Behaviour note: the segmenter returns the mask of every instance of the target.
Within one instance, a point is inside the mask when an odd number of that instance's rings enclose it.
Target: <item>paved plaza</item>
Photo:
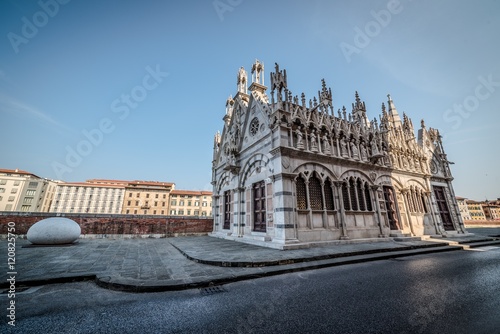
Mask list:
[[[302,249],[284,251],[205,236],[192,237],[132,239],[79,239],[75,244],[60,246],[34,246],[24,239],[16,239],[16,249],[15,278],[17,287],[40,285],[52,283],[93,280],[100,286],[112,289],[137,292],[177,290],[198,287],[203,287],[247,279],[275,275],[290,272],[354,263],[436,252],[463,250],[456,242],[480,246],[500,243],[500,240],[483,236],[478,235],[454,239],[451,245],[445,239],[367,242],[333,245],[326,245]],[[6,289],[10,270],[7,267],[7,240],[0,240],[0,254],[4,254],[5,261],[1,263],[0,288]]]

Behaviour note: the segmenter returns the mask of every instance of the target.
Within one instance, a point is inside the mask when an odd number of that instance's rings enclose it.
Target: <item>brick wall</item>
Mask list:
[[[143,236],[152,235],[163,237],[186,235],[205,234],[212,231],[213,222],[213,218],[189,217],[159,216],[133,215],[75,214],[33,213],[24,213],[0,212],[0,235],[7,234],[7,224],[14,221],[17,235],[25,235],[30,227],[37,222],[43,219],[56,216],[72,219],[80,225],[82,236],[107,235],[130,235]]]

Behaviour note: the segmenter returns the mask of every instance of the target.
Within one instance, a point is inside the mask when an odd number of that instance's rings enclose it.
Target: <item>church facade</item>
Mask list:
[[[382,240],[393,237],[417,237],[427,235],[439,236],[466,233],[452,186],[453,178],[438,130],[426,127],[422,119],[416,138],[413,123],[406,115],[400,116],[389,94],[387,104],[382,103],[380,119],[368,120],[365,105],[356,91],[350,112],[344,107],[334,112],[331,90],[323,80],[318,95],[307,101],[304,94],[294,96],[288,88],[286,70],[280,70],[277,63],[270,77],[270,95],[264,83],[264,64],[258,61],[252,65],[250,84],[244,67],[238,71],[236,95],[227,99],[223,130],[215,135],[212,168],[214,226],[212,236],[247,242],[280,249],[298,248],[327,242],[340,243],[359,239]]]

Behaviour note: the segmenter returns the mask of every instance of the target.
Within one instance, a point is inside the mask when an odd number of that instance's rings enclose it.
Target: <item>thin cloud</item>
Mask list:
[[[480,141],[484,139],[485,138],[479,137],[475,137],[473,138],[469,138],[456,141],[447,142],[446,145],[446,146],[450,146],[467,143],[470,142]]]
[[[443,133],[443,140],[446,144],[446,146],[461,144],[478,141],[486,141],[487,137],[483,135],[487,133],[491,133],[491,129],[496,128],[496,125],[492,124],[488,125],[468,128],[460,130],[446,133]],[[482,135],[476,136],[470,136],[473,134],[478,132]]]
[[[468,134],[478,132],[484,133],[486,131],[484,130],[489,130],[494,128],[498,128],[496,124],[491,124],[487,125],[460,129],[456,131],[445,132],[441,133],[442,135],[447,137],[456,136],[463,136],[464,134]]]
[[[0,93],[0,111],[6,112],[12,114],[16,116],[24,116],[41,121],[46,125],[50,127],[55,128],[59,131],[70,132],[74,132],[74,130],[62,123],[61,123],[54,119],[49,115],[43,112],[38,109],[23,102],[6,95]]]

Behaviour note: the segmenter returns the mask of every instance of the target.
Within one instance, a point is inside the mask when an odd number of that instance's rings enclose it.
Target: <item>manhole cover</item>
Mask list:
[[[226,292],[228,291],[221,286],[210,286],[212,287],[201,288],[200,291],[201,295],[209,295],[219,293]]]

